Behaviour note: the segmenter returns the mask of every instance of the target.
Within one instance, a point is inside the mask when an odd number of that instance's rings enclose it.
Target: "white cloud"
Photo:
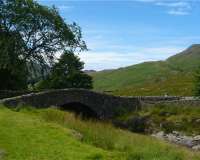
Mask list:
[[[172,7],[180,7],[191,8],[190,4],[187,2],[169,2],[171,3],[167,2],[159,2],[155,4],[159,6]]]
[[[150,3],[154,2],[158,2],[158,0],[134,0],[132,1],[145,2],[152,2]]]
[[[189,15],[192,10],[192,5],[190,4],[194,3],[192,2],[199,3],[199,1],[192,0],[188,1],[190,0],[172,0],[174,1],[168,0],[136,0],[134,1],[141,2],[150,3],[157,6],[164,7],[166,9],[166,13],[172,15],[177,15],[181,16],[185,15]]]
[[[189,15],[190,13],[190,12],[182,10],[177,10],[173,9],[175,10],[169,10],[167,13],[171,15]]]
[[[68,11],[74,9],[74,7],[73,6],[63,5],[58,5],[60,6],[56,6],[61,10],[64,11]]]
[[[88,52],[82,53],[79,55],[82,61],[83,60],[85,63],[85,69],[93,69],[97,70],[110,69],[116,68],[123,67],[139,63],[146,61],[150,61],[163,60],[169,57],[170,56],[175,54],[183,50],[183,48],[179,47],[172,47],[168,46],[170,47],[146,48],[139,48],[132,52],[125,53],[119,52],[105,52],[107,51],[97,52],[90,51]]]

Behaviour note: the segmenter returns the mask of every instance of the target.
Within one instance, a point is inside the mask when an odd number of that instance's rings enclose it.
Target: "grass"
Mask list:
[[[173,75],[167,77],[165,80],[161,81],[157,80],[153,80],[147,83],[137,86],[132,86],[121,88],[123,89],[116,90],[112,92],[114,95],[129,96],[139,96],[137,95],[144,96],[148,96],[163,95],[167,94],[173,96],[178,96],[176,95],[183,96],[188,96],[194,95],[194,77],[192,73],[188,73],[180,74],[181,73]]]
[[[92,74],[94,81],[94,90],[101,91],[108,91],[115,95],[132,96],[136,96],[141,95],[139,96],[161,95],[165,95],[166,93],[170,95],[188,96],[194,94],[193,90],[194,90],[194,72],[182,72],[171,70],[164,65],[161,65],[161,62],[151,62],[153,63],[142,64],[136,65],[129,67],[108,72],[98,72]]]
[[[36,116],[31,110],[31,114],[26,111],[26,113],[18,112],[14,112],[4,108],[0,108],[0,148],[5,151],[4,160],[66,160],[87,160],[98,159],[94,157],[101,157],[105,159],[116,159],[111,152],[108,152],[102,149],[82,143],[74,138],[71,130],[65,127],[60,126],[59,124],[46,122],[38,115]]]
[[[165,142],[159,141],[151,137],[132,133],[115,128],[110,124],[91,121],[84,121],[70,113],[68,113],[54,109],[44,109],[40,110],[32,109],[23,109],[17,112],[8,109],[1,106],[0,109],[0,149],[4,150],[5,152],[4,160],[49,160],[47,159],[56,160],[87,160],[85,159],[99,160],[142,160],[200,160],[200,153],[192,152],[184,148],[172,145]]]
[[[130,113],[118,118],[122,121],[127,122],[135,117],[139,117],[144,119],[146,120],[144,124],[143,123],[144,130],[149,131],[158,131],[162,130],[166,132],[179,131],[184,133],[185,134],[190,135],[194,134],[195,135],[200,135],[200,106],[194,106],[175,104],[158,104],[154,105],[148,105],[144,106],[142,110],[137,112]]]
[[[195,106],[177,105],[156,105],[156,106],[148,108],[142,111],[141,114],[152,117],[152,119],[157,125],[162,126],[161,128],[168,132],[170,132],[174,130],[183,132],[187,134],[194,134],[199,135],[200,133],[200,106]]]

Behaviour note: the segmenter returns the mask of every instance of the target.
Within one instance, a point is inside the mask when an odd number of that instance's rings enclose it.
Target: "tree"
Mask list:
[[[0,30],[0,76],[0,89],[26,89],[27,85],[27,73],[26,65],[25,61],[20,58],[21,54],[23,51],[19,49],[20,47],[18,46],[22,45],[23,41],[22,42],[18,36],[18,39],[16,33],[9,33],[3,32]]]
[[[2,66],[7,67],[12,67],[12,60],[17,61],[19,60],[25,62],[28,67],[29,72],[35,69],[35,64],[41,65],[41,74],[46,67],[47,66],[52,66],[54,62],[56,53],[59,52],[61,53],[66,50],[71,51],[75,51],[79,52],[87,49],[85,42],[82,40],[82,36],[80,27],[75,23],[71,24],[67,24],[59,14],[58,10],[54,7],[49,7],[43,6],[32,0],[0,0],[0,33],[11,36],[15,43],[15,52],[8,49],[10,46],[10,42],[6,43],[10,38],[1,40],[0,46],[1,52],[0,69],[2,69]],[[1,47],[4,45],[7,47]],[[12,72],[16,72],[13,69]]]
[[[195,73],[195,94],[196,96],[200,96],[200,66],[197,71]]]
[[[43,81],[39,83],[38,88],[41,89],[46,89],[46,88],[50,89],[73,88],[85,88],[89,89],[92,88],[92,79],[89,75],[85,74],[82,70],[84,65],[84,63],[80,61],[79,57],[75,55],[71,52],[67,51],[63,54],[62,54],[58,62],[53,66],[51,74]]]

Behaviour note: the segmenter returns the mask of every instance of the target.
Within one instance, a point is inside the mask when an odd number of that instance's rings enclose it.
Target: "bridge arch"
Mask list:
[[[60,106],[58,107],[62,110],[67,111],[75,113],[75,115],[79,116],[84,119],[88,119],[92,118],[93,119],[97,119],[99,118],[97,113],[92,109],[91,108],[93,107],[91,107],[79,102],[69,102],[71,103],[67,103]]]
[[[124,97],[108,95],[103,93],[95,92],[90,90],[82,89],[61,89],[57,90],[51,90],[37,93],[33,93],[16,97],[4,99],[0,101],[0,103],[4,103],[3,104],[11,107],[15,107],[19,105],[20,104],[32,106],[38,108],[47,108],[51,106],[56,106],[64,108],[64,109],[71,109],[77,112],[82,111],[84,115],[86,110],[87,111],[88,111],[88,115],[92,114],[99,119],[110,119],[121,114],[139,109],[141,106],[140,100],[136,97]],[[80,105],[77,108],[76,105]],[[68,104],[68,108],[67,107]]]

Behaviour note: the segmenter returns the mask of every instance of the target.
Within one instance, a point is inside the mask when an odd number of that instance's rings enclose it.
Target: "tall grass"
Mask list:
[[[173,131],[174,130],[183,132],[187,134],[200,134],[200,108],[199,104],[198,106],[191,105],[193,106],[181,104],[158,104],[151,107],[144,107],[144,109],[138,113],[142,116],[147,116],[153,121],[155,125],[160,126],[160,124],[167,124],[165,125],[161,125],[166,128],[165,129],[169,131]]]
[[[81,140],[90,144],[92,144],[98,147],[106,149],[111,150],[115,147],[114,145],[114,141],[117,141],[118,136],[113,136],[114,134],[116,135],[115,130],[113,132],[113,128],[111,124],[107,123],[103,123],[95,122],[92,120],[83,121],[80,117],[75,116],[74,114],[69,112],[65,112],[53,109],[48,109],[42,113],[42,117],[47,121],[51,122],[55,122],[70,128],[73,130],[78,132],[82,134],[83,135],[81,139]]]
[[[127,160],[200,160],[200,154],[196,154],[185,149],[180,147],[170,145],[164,142],[159,141],[153,138],[141,135],[130,133],[130,132],[114,128],[111,124],[107,123],[94,122],[90,120],[84,121],[70,113],[65,112],[53,109],[42,110],[41,115],[45,121],[57,123],[66,127],[72,129],[72,133],[75,136],[79,135],[79,138],[82,142],[94,145],[94,146],[102,148],[106,150],[116,151],[121,153],[125,156]]]

